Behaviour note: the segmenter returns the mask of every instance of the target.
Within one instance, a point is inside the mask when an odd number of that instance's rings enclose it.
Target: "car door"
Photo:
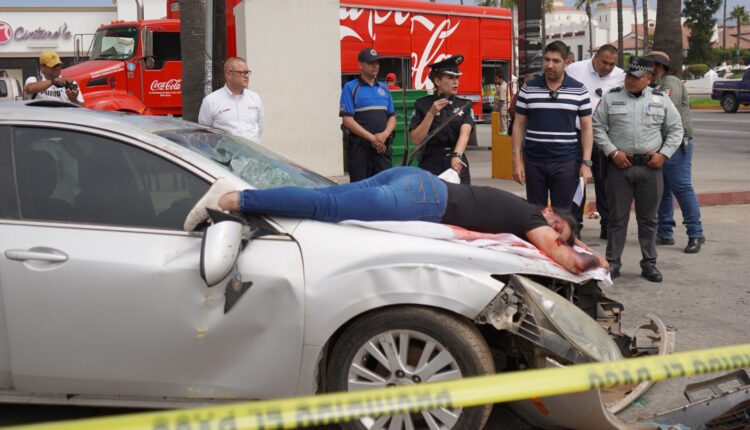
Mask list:
[[[109,133],[18,125],[1,129],[9,138],[14,166],[0,173],[14,172],[0,192],[15,194],[15,207],[3,205],[0,221],[0,317],[5,316],[0,331],[0,385],[9,366],[13,386],[18,392],[93,396],[186,397],[235,397],[254,398],[294,394],[301,357],[303,306],[301,257],[296,243],[280,235],[252,241],[243,254],[242,280],[254,283],[229,312],[225,312],[223,285],[208,289],[198,274],[202,235],[181,231],[184,216],[208,187],[208,182],[176,158]]]

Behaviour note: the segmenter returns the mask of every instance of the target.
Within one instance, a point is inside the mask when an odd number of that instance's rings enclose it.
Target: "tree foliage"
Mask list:
[[[689,48],[687,57],[687,61],[691,63],[707,63],[709,59],[710,44],[716,22],[714,15],[722,5],[722,0],[685,0],[682,15],[686,18],[685,23],[691,30],[691,34],[689,38]]]

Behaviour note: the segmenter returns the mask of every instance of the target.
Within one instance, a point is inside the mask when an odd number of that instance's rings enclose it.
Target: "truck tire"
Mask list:
[[[739,105],[736,98],[734,94],[724,94],[721,99],[721,105],[723,109],[726,113],[735,113],[738,109]]]
[[[473,376],[493,374],[495,370],[492,354],[486,342],[478,330],[470,321],[443,311],[421,307],[395,307],[370,312],[357,320],[345,329],[332,348],[326,374],[328,392],[349,391],[398,385],[411,385],[429,381],[457,379]],[[388,428],[393,429],[419,429],[434,428],[457,430],[477,430],[483,428],[492,409],[492,404],[469,408],[447,408],[408,415],[378,416],[364,417],[342,425],[344,429],[356,430]]]

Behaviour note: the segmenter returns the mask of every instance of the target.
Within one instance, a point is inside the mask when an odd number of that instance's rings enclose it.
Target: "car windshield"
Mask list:
[[[136,50],[138,37],[138,31],[136,27],[113,27],[99,29],[96,33],[93,40],[90,57],[91,60],[102,59],[125,59],[133,57]]]
[[[331,185],[335,183],[318,174],[304,168],[248,140],[235,136],[204,129],[162,131],[155,134],[181,145],[202,155],[219,164],[251,185],[258,189],[266,189],[287,186],[297,186],[311,188]]]

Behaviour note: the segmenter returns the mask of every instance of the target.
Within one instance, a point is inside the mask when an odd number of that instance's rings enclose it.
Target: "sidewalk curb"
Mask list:
[[[724,205],[750,204],[750,191],[730,191],[726,192],[708,192],[698,193],[697,196],[700,207]],[[585,214],[596,211],[596,201],[590,201],[585,204],[584,209]]]

